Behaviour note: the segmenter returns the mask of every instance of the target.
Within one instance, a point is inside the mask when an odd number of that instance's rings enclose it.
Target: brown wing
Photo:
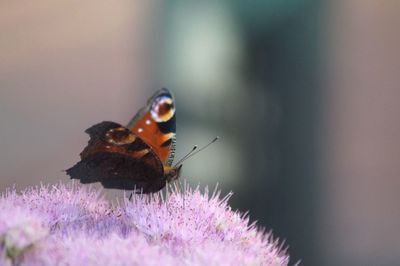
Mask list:
[[[106,188],[110,188],[141,191],[144,193],[156,192],[164,187],[166,182],[164,175],[163,165],[161,161],[154,152],[150,146],[145,143],[142,139],[136,136],[128,129],[117,123],[111,122],[101,122],[84,131],[90,135],[90,139],[87,145],[80,155],[82,160],[66,171],[69,176],[73,179],[79,179],[81,183],[87,183],[100,182]]]

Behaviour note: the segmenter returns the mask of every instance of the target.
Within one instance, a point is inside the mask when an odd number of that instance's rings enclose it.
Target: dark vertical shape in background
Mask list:
[[[250,80],[257,81],[257,85],[250,89],[249,93],[264,97],[264,101],[270,101],[268,116],[255,125],[250,125],[251,130],[247,130],[247,157],[250,160],[246,163],[248,176],[252,178],[252,186],[246,186],[250,191],[238,199],[244,202],[234,202],[241,208],[251,205],[251,217],[259,220],[259,223],[273,229],[273,234],[284,239],[289,248],[292,264],[300,260],[306,265],[318,265],[318,245],[316,237],[316,231],[318,227],[315,223],[318,198],[318,161],[317,142],[320,109],[319,68],[319,48],[318,37],[320,25],[319,16],[319,1],[308,1],[308,3],[292,12],[287,18],[262,29],[262,25],[254,25],[254,18],[249,23],[243,22],[246,45],[247,61],[246,77]],[[257,165],[266,165],[264,173],[257,170]]]
[[[238,70],[238,76],[234,83],[237,87],[221,88],[221,83],[207,83],[207,87],[200,86],[196,80],[188,80],[183,68],[174,69],[182,56],[193,56],[197,51],[206,55],[208,46],[219,42],[214,34],[204,33],[208,29],[196,27],[211,17],[206,13],[216,11],[204,2],[190,2],[179,0],[166,1],[160,21],[163,37],[160,43],[160,49],[165,54],[159,69],[167,84],[172,84],[177,92],[179,136],[186,134],[181,128],[192,129],[198,124],[200,129],[210,128],[222,137],[219,145],[215,145],[215,150],[209,153],[210,158],[223,148],[223,144],[231,140],[239,151],[240,161],[233,161],[237,170],[241,173],[234,185],[226,186],[229,176],[220,176],[213,174],[217,179],[201,184],[213,186],[211,182],[220,182],[223,193],[232,189],[235,193],[230,202],[234,208],[243,211],[249,210],[251,219],[258,220],[258,224],[272,230],[275,237],[279,237],[288,246],[292,264],[301,260],[304,265],[319,265],[320,258],[319,245],[316,235],[319,228],[316,224],[317,204],[319,200],[318,189],[318,170],[319,166],[317,150],[320,111],[319,62],[320,0],[290,1],[274,0],[262,1],[222,1],[231,14],[241,51],[237,65],[221,62],[221,58],[207,57],[209,66],[218,64],[221,75]],[[178,45],[190,38],[196,38],[196,33],[205,48]],[[182,24],[190,27],[193,35],[187,36],[173,34],[182,30]],[[190,104],[183,104],[183,96],[190,94]],[[184,166],[187,173],[194,174],[189,162]],[[197,8],[205,14],[192,13],[193,8]],[[229,153],[223,150],[219,155],[229,157]],[[221,164],[214,169],[232,166]],[[179,145],[183,145],[182,137],[178,137]],[[223,91],[223,97],[213,92]],[[191,137],[193,142],[199,136]],[[208,161],[203,165],[209,168]],[[191,15],[196,14],[195,20]]]

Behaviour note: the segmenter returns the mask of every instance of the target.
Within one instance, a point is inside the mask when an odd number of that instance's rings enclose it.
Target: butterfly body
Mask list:
[[[90,137],[88,144],[80,154],[81,160],[65,172],[73,179],[79,179],[82,184],[99,182],[106,188],[123,189],[146,193],[156,192],[163,188],[166,184],[178,178],[182,167],[171,167],[174,156],[176,127],[174,100],[172,94],[166,89],[162,89],[149,99],[146,107],[142,108],[126,127],[114,122],[104,121],[93,126],[85,131]]]

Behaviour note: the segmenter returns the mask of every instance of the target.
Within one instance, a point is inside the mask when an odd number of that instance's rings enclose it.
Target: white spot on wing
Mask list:
[[[138,133],[144,132],[143,131],[143,129],[142,128],[138,128]]]
[[[145,121],[146,125],[150,125],[151,123],[152,122],[148,119]]]

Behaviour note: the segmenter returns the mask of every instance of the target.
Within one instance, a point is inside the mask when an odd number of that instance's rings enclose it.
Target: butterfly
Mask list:
[[[140,109],[131,121],[125,126],[115,122],[105,121],[94,125],[85,131],[90,137],[88,144],[80,154],[81,160],[65,172],[73,179],[78,179],[83,184],[99,182],[106,188],[133,190],[144,193],[151,193],[159,191],[168,183],[178,179],[181,173],[182,165],[178,163],[172,166],[175,154],[176,140],[176,113],[174,97],[168,89],[163,88],[155,93],[147,102],[146,106]]]

